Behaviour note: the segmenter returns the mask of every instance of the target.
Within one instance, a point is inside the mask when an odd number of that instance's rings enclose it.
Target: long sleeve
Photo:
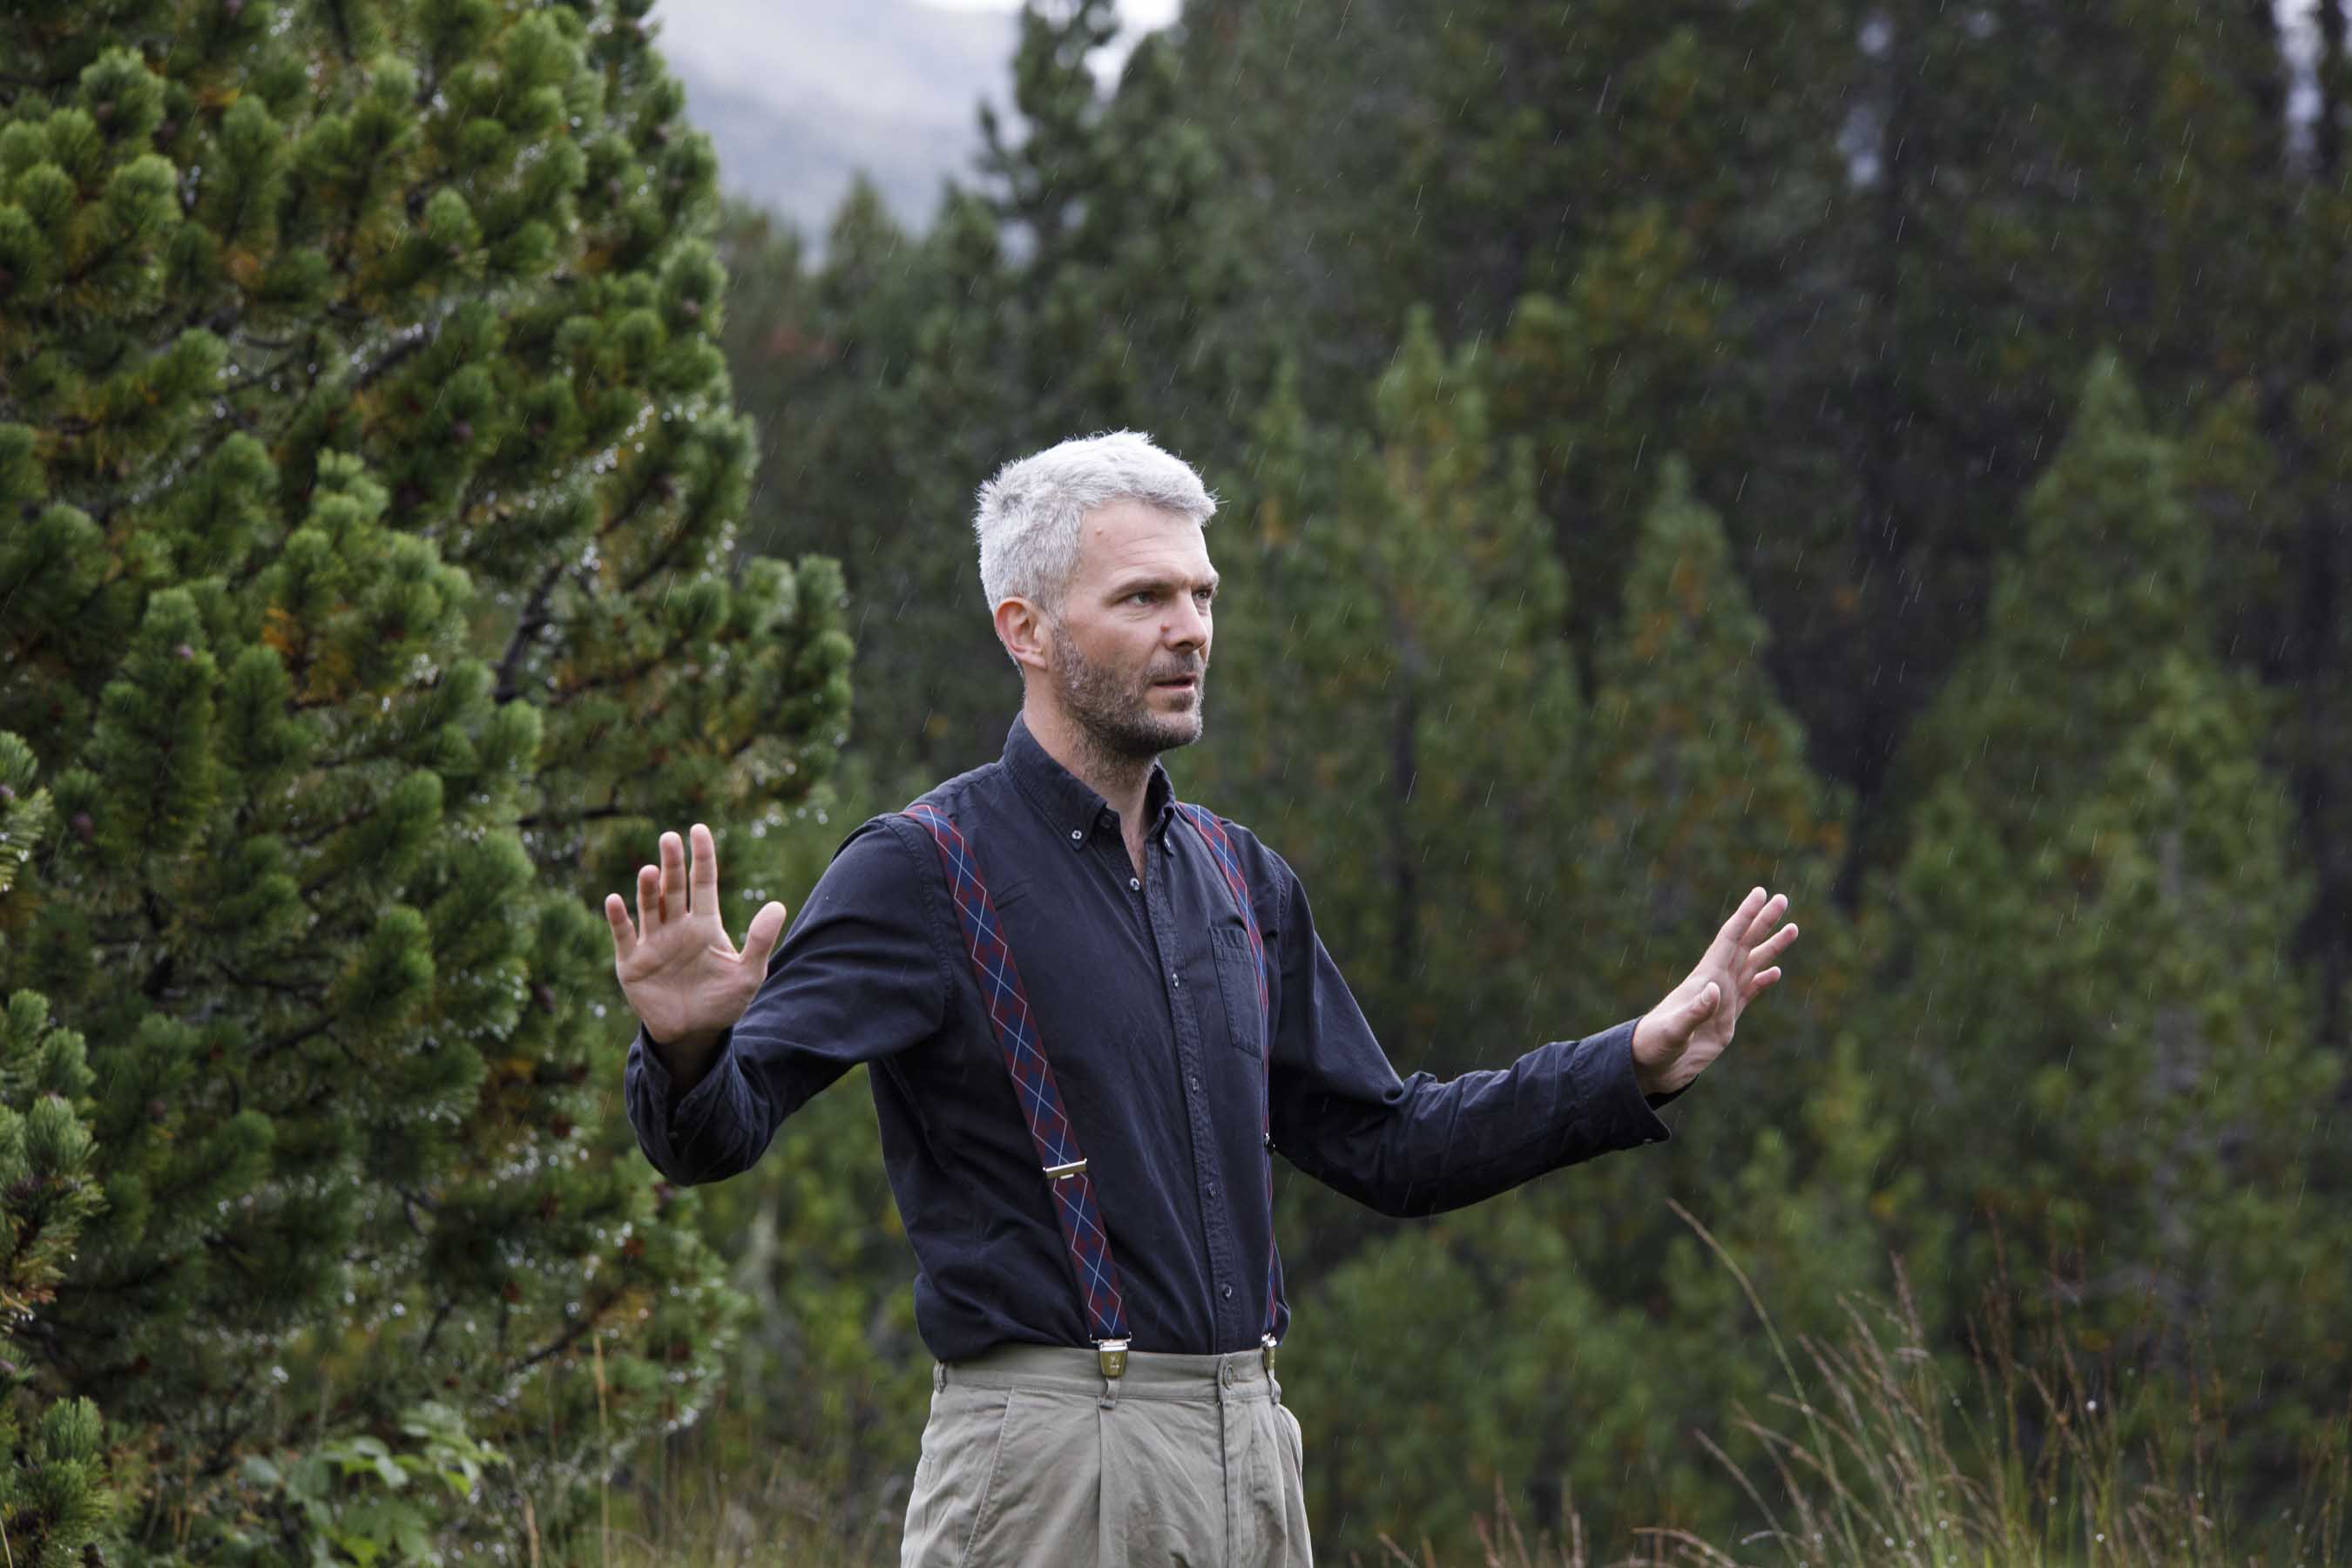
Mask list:
[[[879,1060],[936,1034],[949,1009],[949,972],[932,904],[940,898],[935,868],[922,864],[895,826],[873,818],[845,839],[770,959],[765,978],[740,1020],[722,1036],[718,1054],[703,1079],[681,1095],[641,1026],[628,1050],[623,1079],[625,1110],[646,1158],[669,1179],[688,1185],[724,1179],[752,1166],[786,1117],[856,1064]]]
[[[1273,1062],[1272,1134],[1276,1149],[1300,1170],[1385,1215],[1423,1215],[1473,1204],[1547,1172],[1617,1149],[1666,1141],[1671,1135],[1634,1079],[1631,1045],[1638,1016],[1582,1039],[1541,1044],[1506,1068],[1476,1070],[1443,1081],[1423,1071],[1401,1079],[1387,1058],[1316,931],[1303,886],[1276,858],[1285,879],[1276,933],[1280,991]]]

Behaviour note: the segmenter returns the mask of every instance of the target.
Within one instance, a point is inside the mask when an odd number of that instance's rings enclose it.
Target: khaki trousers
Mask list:
[[[1175,1563],[1195,1568],[1308,1568],[1311,1559],[1304,1502],[1301,1433],[1256,1350],[1210,1355],[1131,1352],[1124,1375],[1113,1382],[1100,1375],[1093,1349],[1005,1344],[971,1361],[938,1366],[903,1537],[901,1568],[1156,1568]]]

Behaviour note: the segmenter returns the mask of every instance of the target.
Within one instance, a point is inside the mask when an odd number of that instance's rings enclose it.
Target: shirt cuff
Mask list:
[[[681,1097],[677,1095],[674,1077],[642,1023],[629,1051],[640,1071],[646,1100],[665,1147],[662,1152],[667,1158],[687,1145],[712,1121],[735,1075],[732,1050],[732,1025],[721,1031],[712,1062],[699,1081]]]
[[[1645,1094],[1646,1104],[1654,1110],[1670,1103],[1685,1092],[1690,1086],[1687,1082],[1681,1088],[1661,1093]],[[1632,1035],[1628,1035],[1628,1049],[1630,1054]],[[1636,1030],[1640,1019],[1635,1019]]]
[[[1655,1097],[1647,1096],[1640,1089],[1631,1047],[1640,1016],[1623,1022],[1592,1037],[1579,1055],[1580,1100],[1594,1108],[1593,1122],[1605,1129],[1604,1141],[1609,1147],[1626,1147],[1671,1141],[1671,1130],[1655,1115],[1654,1107],[1674,1098],[1680,1090]]]

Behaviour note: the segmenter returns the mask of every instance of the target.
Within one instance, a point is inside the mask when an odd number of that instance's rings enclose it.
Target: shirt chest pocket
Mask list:
[[[1211,932],[1214,969],[1223,1002],[1228,1038],[1232,1045],[1255,1058],[1263,1056],[1266,1022],[1260,998],[1258,966],[1245,928],[1219,926]]]

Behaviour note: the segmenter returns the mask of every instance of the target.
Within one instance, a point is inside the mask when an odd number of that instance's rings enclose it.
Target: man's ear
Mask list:
[[[1043,613],[1034,602],[1020,596],[1011,596],[999,603],[994,611],[994,626],[1000,642],[1015,662],[1025,670],[1034,668],[1043,671],[1048,668],[1048,645],[1051,634]]]

